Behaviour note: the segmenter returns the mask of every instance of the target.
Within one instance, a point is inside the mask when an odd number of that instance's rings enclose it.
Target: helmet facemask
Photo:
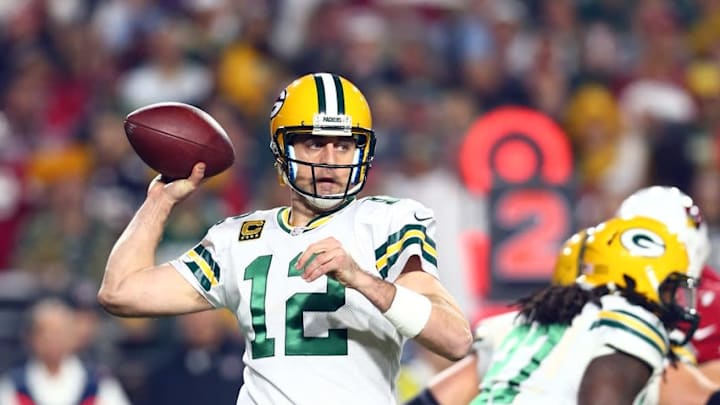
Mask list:
[[[270,146],[275,158],[275,162],[283,181],[315,208],[325,211],[334,209],[351,199],[363,189],[367,179],[367,173],[370,168],[374,156],[375,138],[373,131],[362,128],[343,126],[343,116],[333,117],[318,115],[315,119],[317,125],[313,127],[306,126],[288,127],[279,128],[274,135]],[[350,137],[354,139],[355,149],[352,163],[346,164],[314,163],[298,159],[295,152],[295,139],[300,136],[327,136]],[[319,194],[317,187],[317,168],[337,170],[349,169],[343,192],[334,194]],[[297,182],[297,176],[299,165],[310,166],[312,190],[305,190]],[[318,125],[325,120],[339,120],[339,126]],[[350,122],[349,116],[345,122]]]
[[[699,316],[696,309],[697,289],[697,280],[679,273],[672,273],[662,282],[658,289],[662,314],[661,319],[667,324],[676,329],[681,337],[677,338],[675,333],[672,334],[671,339],[672,343],[679,346],[687,344],[691,339],[699,323]]]

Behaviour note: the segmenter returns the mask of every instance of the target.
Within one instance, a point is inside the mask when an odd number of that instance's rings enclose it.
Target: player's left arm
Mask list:
[[[455,360],[462,358],[469,353],[473,338],[469,323],[457,303],[436,277],[422,270],[420,260],[417,256],[411,256],[408,260],[402,273],[394,283],[427,298],[431,304],[431,309],[429,318],[419,334],[415,337],[416,341],[434,352]]]
[[[344,285],[361,293],[388,319],[402,336],[413,338],[430,350],[449,359],[458,360],[468,354],[473,339],[469,323],[455,301],[437,278],[437,256],[434,239],[435,221],[432,211],[412,200],[405,199],[378,203],[368,202],[377,206],[370,209],[375,217],[380,216],[387,218],[387,224],[374,221],[373,236],[377,243],[374,247],[375,268],[362,269],[336,238],[330,237],[310,244],[297,261],[297,269],[304,269],[302,277],[310,282],[325,273]]]
[[[472,341],[472,335],[469,324],[456,302],[434,276],[422,271],[420,260],[417,256],[411,256],[407,261],[401,275],[392,283],[374,276],[360,268],[337,239],[330,237],[309,245],[297,261],[296,268],[303,271],[302,278],[310,282],[325,274],[334,278],[346,287],[356,289],[391,320],[403,335],[414,338],[421,344],[432,351],[449,359],[458,360],[468,354]],[[401,316],[390,316],[392,308]],[[398,318],[403,325],[397,325]]]

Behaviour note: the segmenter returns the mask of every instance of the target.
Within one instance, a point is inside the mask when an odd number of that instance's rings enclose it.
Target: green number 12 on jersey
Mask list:
[[[328,337],[304,337],[303,313],[307,311],[318,312],[334,312],[345,304],[345,287],[332,278],[327,277],[327,287],[325,293],[297,293],[293,295],[286,301],[285,322],[285,355],[347,355],[347,329],[328,329]],[[244,280],[252,280],[250,303],[250,309],[255,337],[251,342],[252,358],[256,359],[275,356],[275,339],[267,337],[266,303],[267,277],[272,261],[272,254],[258,257],[246,267],[244,274]],[[300,253],[289,264],[287,277],[296,277],[301,275],[300,271],[294,268]]]

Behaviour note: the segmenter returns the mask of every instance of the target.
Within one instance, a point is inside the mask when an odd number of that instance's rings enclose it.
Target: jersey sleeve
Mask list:
[[[222,229],[216,225],[210,229],[201,241],[178,258],[169,263],[205,298],[216,308],[224,307],[231,308],[236,307],[239,300],[239,290],[238,285],[235,281],[231,266],[225,262],[228,256],[223,247],[223,241],[227,242],[230,236],[225,234]]]
[[[591,329],[596,329],[601,345],[627,354],[637,358],[646,363],[655,373],[661,371],[669,351],[669,340],[666,332],[660,320],[653,314],[641,307],[623,301],[625,305],[603,305],[603,309],[598,312],[597,319],[591,324]]]
[[[408,199],[399,199],[386,203],[386,218],[378,218],[377,221],[382,221],[375,238],[377,244],[375,249],[376,269],[384,279],[392,282],[400,275],[410,257],[416,256],[420,259],[423,270],[438,278],[436,244],[435,240],[436,222],[433,211],[416,201]]]

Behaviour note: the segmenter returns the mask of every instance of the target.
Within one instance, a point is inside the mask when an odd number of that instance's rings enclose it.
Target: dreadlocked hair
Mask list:
[[[590,290],[583,289],[580,285],[575,284],[568,286],[551,286],[541,290],[527,297],[522,298],[517,301],[515,305],[520,307],[518,316],[522,316],[527,324],[534,322],[544,325],[557,324],[570,325],[572,321],[582,310],[586,303],[591,302],[601,307],[600,298],[604,295],[608,294],[609,290],[606,286],[597,287]]]

